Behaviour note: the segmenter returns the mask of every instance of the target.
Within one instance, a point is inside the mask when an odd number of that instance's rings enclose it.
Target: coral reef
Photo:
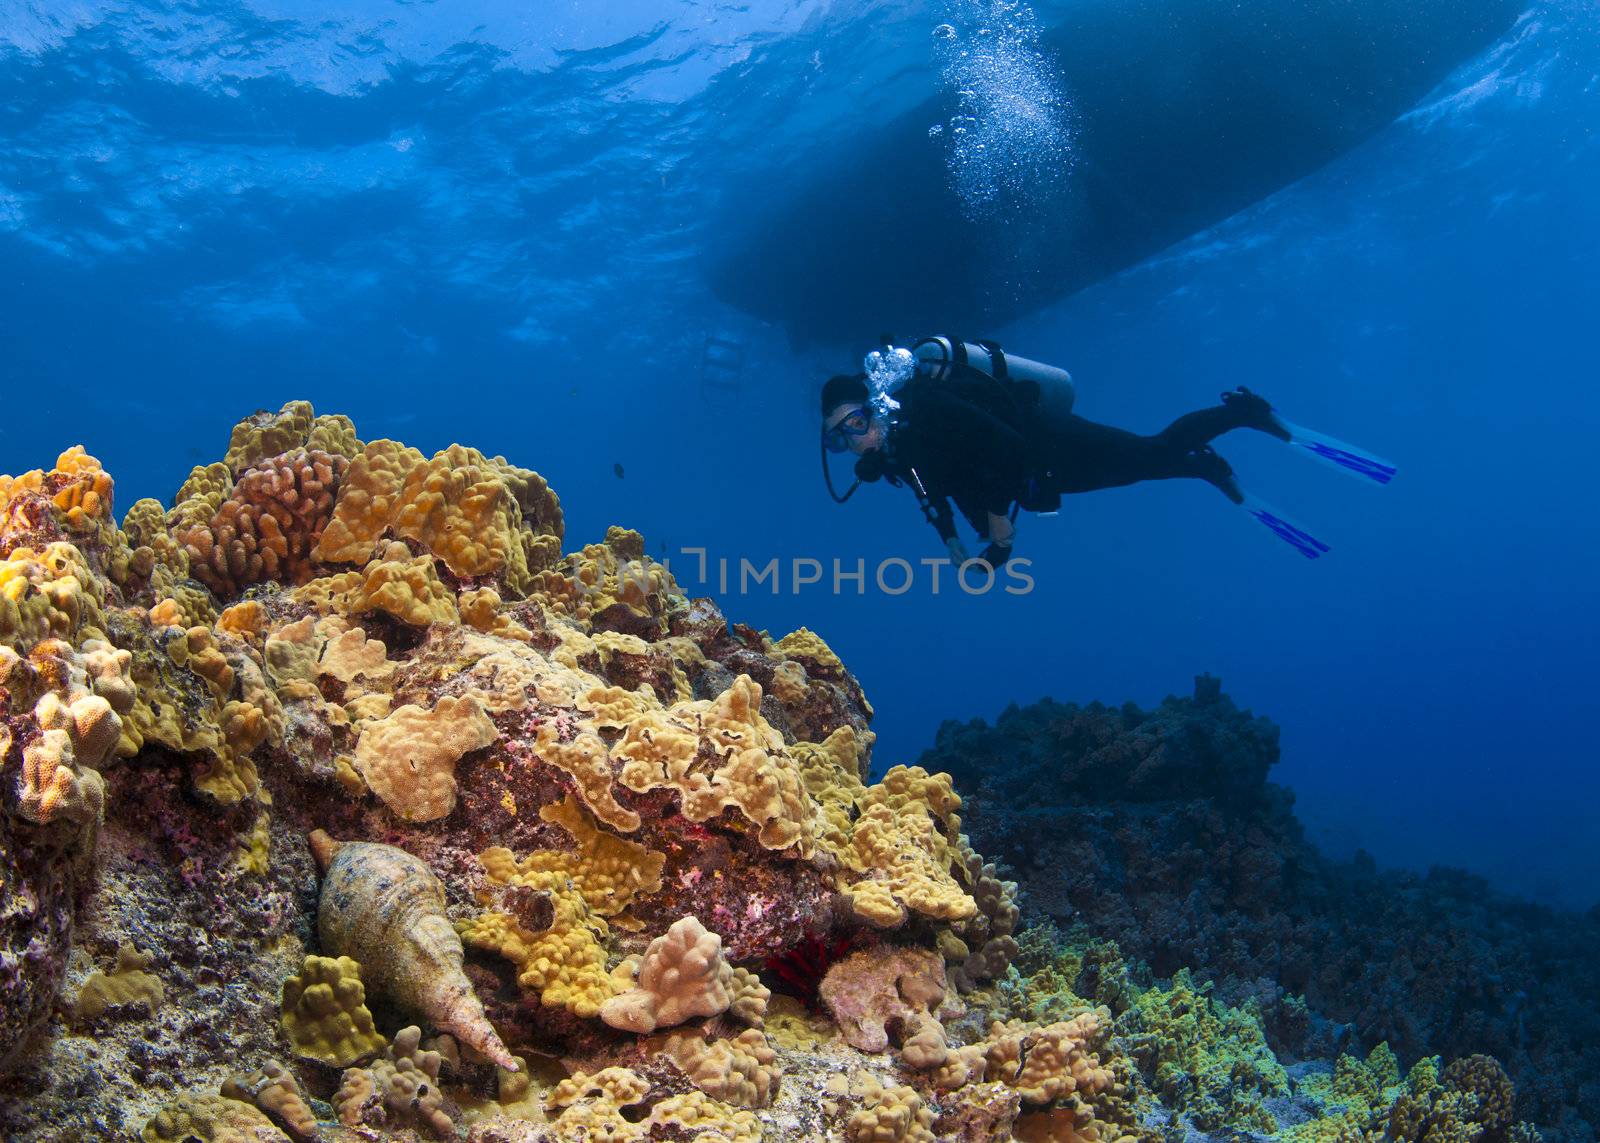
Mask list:
[[[955,1140],[1052,1139],[1151,1143],[1205,1123],[1241,1133],[1260,1128],[1522,1139],[1505,1073],[1476,1056],[1401,1080],[1360,1061],[1336,1064],[1326,1089],[1283,1082],[1255,1007],[1227,1007],[1187,976],[1154,988],[1108,946],[1078,947],[1024,926],[1016,886],[967,839],[958,784],[937,767],[891,766],[873,782],[871,710],[858,683],[820,636],[807,628],[774,640],[685,595],[636,533],[612,527],[602,541],[564,553],[561,504],[538,474],[458,444],[428,456],[393,440],[362,442],[352,421],[294,402],[239,423],[222,460],[194,468],[168,507],[145,499],[116,522],[111,478],[81,448],[64,452],[53,469],[0,479],[0,1045],[0,1132],[7,1140],[421,1140]],[[1270,761],[1247,727],[1199,781],[1188,753],[1146,750],[1140,796],[1202,798],[1215,786],[1246,806]]]
[[[1257,1010],[1271,1047],[1287,1060],[1388,1046],[1404,1060],[1485,1052],[1497,1057],[1517,1081],[1519,1114],[1555,1128],[1563,1140],[1593,1141],[1600,1122],[1600,1095],[1589,1080],[1600,1061],[1600,981],[1583,960],[1600,937],[1600,915],[1565,915],[1493,892],[1479,879],[1456,871],[1379,872],[1368,858],[1333,862],[1305,840],[1288,791],[1266,780],[1279,755],[1277,727],[1234,706],[1213,677],[1201,676],[1192,697],[1169,698],[1154,710],[1045,702],[1008,710],[994,723],[946,723],[920,765],[952,773],[965,798],[963,826],[978,849],[1010,870],[1035,921],[1055,920],[1078,942],[1114,941],[1146,983],[1190,969],[1195,980],[1214,979],[1216,997]]]

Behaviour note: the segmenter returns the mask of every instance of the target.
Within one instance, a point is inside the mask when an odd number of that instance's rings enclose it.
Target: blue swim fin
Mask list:
[[[1317,559],[1330,550],[1330,546],[1312,536],[1306,529],[1285,514],[1246,492],[1240,504],[1249,514],[1271,530],[1276,535],[1309,559]]]
[[[1356,476],[1371,480],[1379,484],[1389,484],[1396,472],[1396,467],[1387,461],[1350,444],[1285,420],[1274,411],[1273,417],[1289,434],[1289,443],[1304,449],[1318,460]]]

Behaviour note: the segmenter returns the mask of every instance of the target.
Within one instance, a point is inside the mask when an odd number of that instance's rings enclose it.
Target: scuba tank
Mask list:
[[[1047,418],[1069,414],[1075,401],[1075,389],[1070,373],[1058,367],[1004,352],[996,341],[983,340],[973,343],[950,337],[925,337],[911,347],[916,371],[937,380],[951,379],[964,367],[1001,382],[1011,382],[1023,390],[1019,395],[1024,401],[1033,400],[1039,414]]]

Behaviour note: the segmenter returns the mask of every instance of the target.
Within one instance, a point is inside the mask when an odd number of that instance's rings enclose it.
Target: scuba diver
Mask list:
[[[1267,400],[1243,387],[1223,394],[1219,405],[1183,415],[1155,435],[1144,436],[1082,418],[1071,411],[1075,392],[1068,372],[1004,352],[996,343],[942,337],[921,339],[909,350],[888,344],[866,356],[866,373],[832,376],[822,388],[822,464],[831,497],[843,504],[864,481],[908,486],[958,566],[969,561],[955,524],[951,501],[986,544],[979,558],[997,571],[1013,556],[1016,514],[1020,509],[1054,516],[1064,495],[1163,479],[1192,478],[1206,481],[1307,557],[1316,559],[1329,550],[1327,545],[1240,487],[1231,466],[1210,444],[1216,437],[1237,429],[1253,429],[1307,450],[1316,458],[1381,484],[1388,484],[1396,468],[1370,454],[1282,419]],[[855,482],[842,496],[835,491],[828,467],[828,453],[855,453]]]

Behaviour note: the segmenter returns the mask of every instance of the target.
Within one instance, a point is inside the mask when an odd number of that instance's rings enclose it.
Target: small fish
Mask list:
[[[615,462],[613,465],[613,471],[616,477],[620,479],[624,478],[625,475],[623,465],[619,462]]]

